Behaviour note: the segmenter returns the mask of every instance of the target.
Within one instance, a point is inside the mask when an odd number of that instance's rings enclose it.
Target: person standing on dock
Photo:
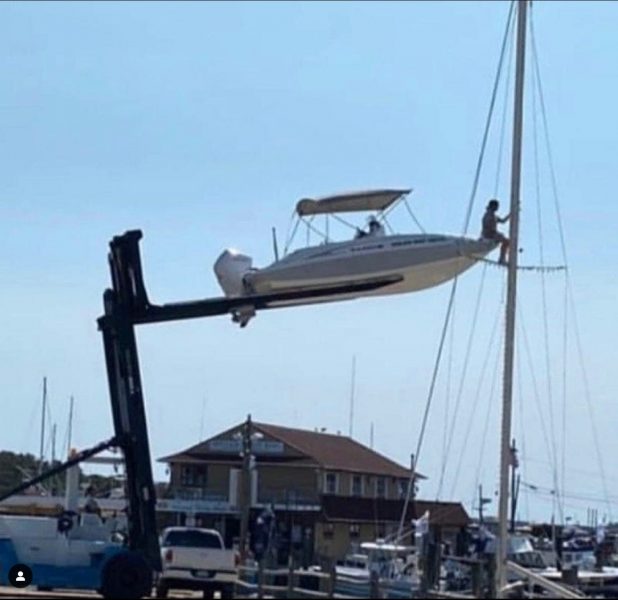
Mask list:
[[[510,219],[510,214],[502,218],[496,214],[499,207],[499,202],[495,198],[489,201],[482,222],[482,238],[492,240],[500,243],[500,254],[499,263],[505,266],[507,253],[509,246],[509,239],[497,230],[498,223],[505,223]]]

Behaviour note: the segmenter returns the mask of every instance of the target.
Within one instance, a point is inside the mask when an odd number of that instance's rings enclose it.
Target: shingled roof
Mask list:
[[[353,503],[346,497],[331,495],[323,495],[322,502],[324,515],[328,520],[337,521],[342,520],[360,522],[387,521],[395,522],[400,521],[405,501],[379,498],[355,498]],[[431,525],[450,527],[464,527],[469,524],[470,518],[461,503],[417,500],[413,500],[407,504],[406,521],[420,518],[425,512],[429,512],[429,521]]]
[[[352,439],[346,436],[278,426],[260,423],[254,423],[254,427],[263,433],[273,437],[311,457],[324,468],[345,471],[354,471],[406,478],[410,476],[410,470]]]
[[[377,452],[346,436],[293,428],[257,422],[253,422],[252,427],[266,436],[279,441],[301,454],[312,463],[325,469],[363,473],[402,478],[409,478],[410,470]],[[214,458],[208,449],[209,439],[179,453],[162,458],[161,462],[195,462]],[[219,437],[240,428],[242,424],[214,437]],[[424,478],[422,474],[416,474],[419,479]]]

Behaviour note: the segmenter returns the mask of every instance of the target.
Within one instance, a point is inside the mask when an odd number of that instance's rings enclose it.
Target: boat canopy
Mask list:
[[[353,192],[334,195],[321,198],[313,199],[306,198],[301,200],[297,203],[296,210],[299,216],[335,213],[342,212],[379,211],[384,210],[400,198],[413,190],[409,189],[381,189],[358,192]]]

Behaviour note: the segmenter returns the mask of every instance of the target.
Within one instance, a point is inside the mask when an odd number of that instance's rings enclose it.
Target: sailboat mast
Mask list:
[[[45,431],[46,404],[47,400],[47,379],[45,376],[43,379],[43,393],[42,400],[41,423],[40,445],[39,462],[39,474],[41,474],[43,470],[44,447]]]
[[[67,441],[66,458],[70,457],[71,453],[72,433],[73,419],[74,401],[74,397],[71,395],[70,400],[69,416],[68,423]]]
[[[354,410],[355,391],[356,375],[356,356],[353,354],[352,367],[350,398],[349,425],[349,437],[353,439]]]
[[[525,62],[527,0],[518,0],[517,13],[517,38],[512,159],[510,206],[510,226],[509,231],[510,245],[508,269],[503,385],[503,399],[501,437],[501,457],[499,503],[499,529],[497,549],[496,580],[498,596],[502,597],[502,591],[506,583],[506,573],[505,564],[507,556],[509,507],[509,467],[511,455],[510,447],[511,437],[514,360],[517,272],[521,172],[522,156],[523,102]]]

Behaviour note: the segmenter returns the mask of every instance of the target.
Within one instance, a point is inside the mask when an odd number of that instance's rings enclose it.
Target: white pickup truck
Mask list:
[[[232,598],[233,582],[239,555],[233,550],[226,550],[221,536],[217,530],[191,527],[171,527],[164,530],[161,536],[161,551],[163,570],[157,581],[157,597],[166,598],[169,589],[202,590],[205,598],[212,598],[215,591],[219,591],[222,598]]]

